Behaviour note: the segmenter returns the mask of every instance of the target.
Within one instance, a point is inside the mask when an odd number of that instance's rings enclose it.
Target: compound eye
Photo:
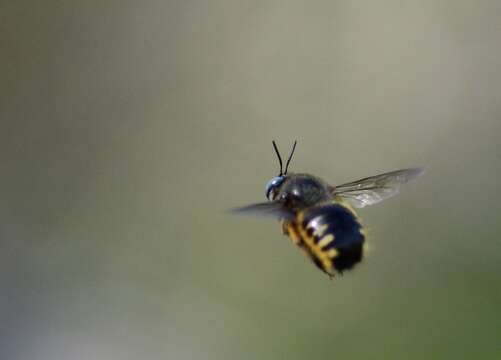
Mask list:
[[[274,178],[267,183],[266,188],[266,196],[269,201],[273,201],[277,195],[280,187],[284,180],[284,177],[280,176]]]

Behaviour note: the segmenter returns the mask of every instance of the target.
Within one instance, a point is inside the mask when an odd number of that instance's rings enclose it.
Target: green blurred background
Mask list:
[[[4,1],[0,3],[0,359],[501,359],[501,260],[499,182],[501,174],[501,3],[497,1],[230,1]],[[333,282],[315,268],[282,234],[276,221],[226,215],[227,208],[264,200],[264,183],[277,173],[277,162],[270,143],[275,138],[285,153],[295,138],[299,143],[291,171],[311,172],[335,184],[407,166],[425,166],[427,175],[407,185],[400,196],[359,212],[369,231],[370,253],[360,267]]]

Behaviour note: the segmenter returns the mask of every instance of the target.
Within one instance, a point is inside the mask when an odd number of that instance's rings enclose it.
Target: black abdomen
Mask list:
[[[304,250],[318,267],[329,275],[334,275],[336,272],[341,273],[345,270],[351,269],[356,264],[362,260],[363,254],[363,246],[365,239],[362,227],[354,213],[348,208],[340,204],[326,204],[306,209],[298,214],[295,221],[287,225],[289,234],[294,242]]]

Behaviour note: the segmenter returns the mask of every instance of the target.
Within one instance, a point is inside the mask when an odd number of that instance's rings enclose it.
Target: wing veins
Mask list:
[[[409,168],[381,174],[365,178],[333,187],[332,191],[333,195],[346,200],[354,206],[359,208],[378,203],[399,193],[400,185],[422,175],[423,170],[419,168]]]

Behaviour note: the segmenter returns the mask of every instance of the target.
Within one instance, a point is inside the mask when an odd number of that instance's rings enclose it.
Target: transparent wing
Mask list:
[[[409,169],[403,169],[369,177],[352,182],[333,187],[331,191],[334,195],[342,198],[355,207],[360,208],[378,203],[399,193],[400,185],[409,181],[425,173],[422,168],[411,168]]]
[[[286,208],[283,202],[277,201],[268,202],[253,204],[247,206],[231,209],[230,212],[234,214],[252,215],[256,216],[273,217],[279,219],[294,219],[294,214],[291,210]]]

